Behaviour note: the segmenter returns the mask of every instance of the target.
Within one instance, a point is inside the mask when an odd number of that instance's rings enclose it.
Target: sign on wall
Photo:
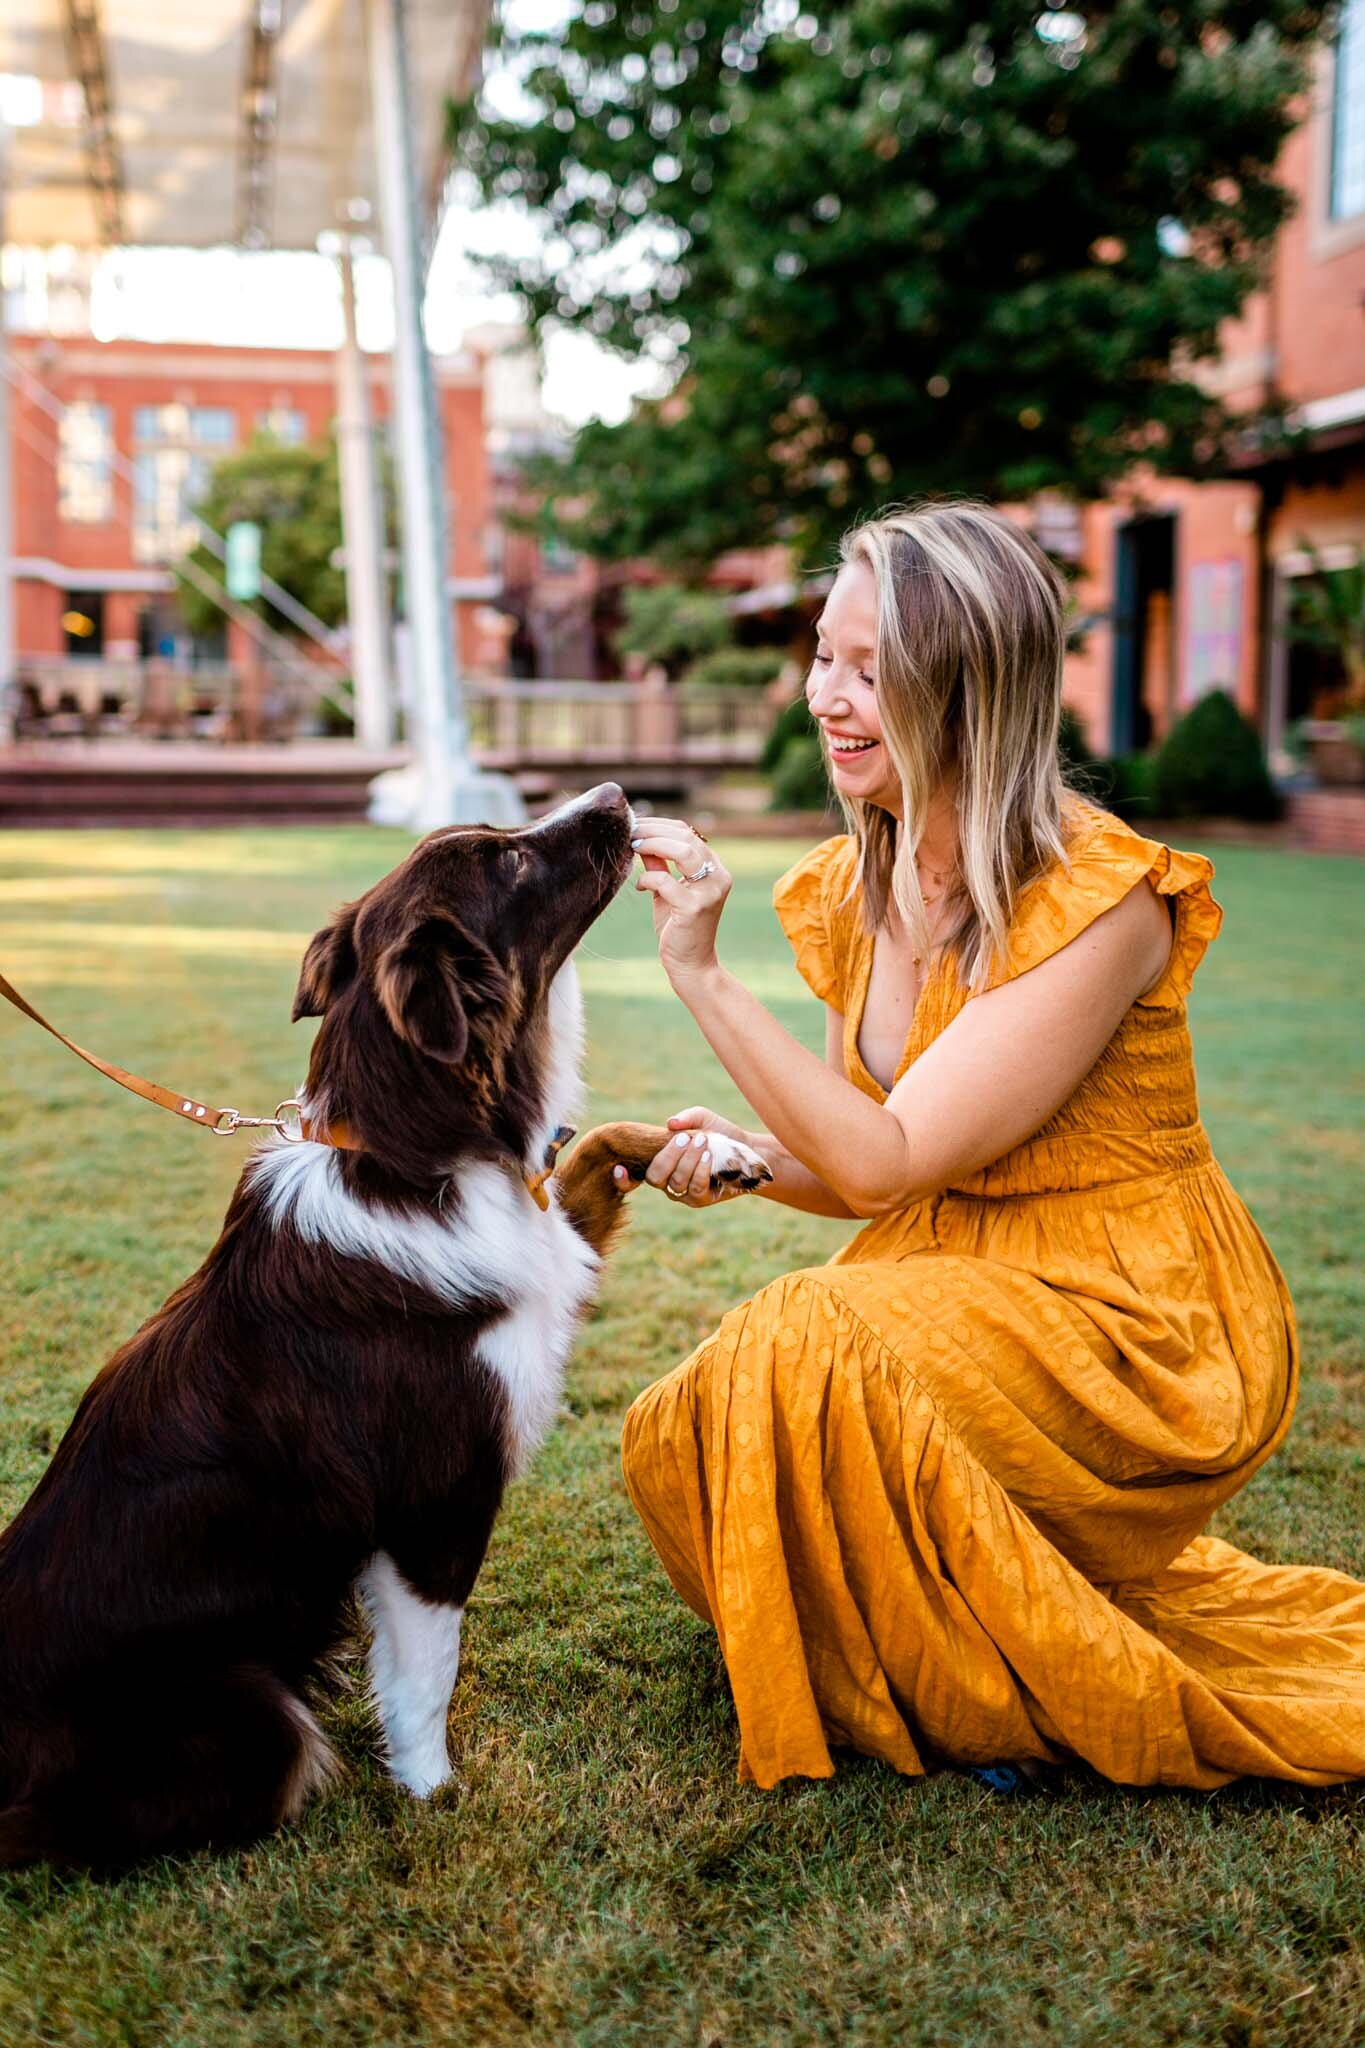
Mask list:
[[[228,596],[240,602],[249,602],[259,596],[261,588],[261,527],[256,522],[241,520],[228,525],[225,537],[225,577]]]
[[[1215,689],[1225,689],[1236,698],[1239,685],[1243,642],[1243,564],[1237,559],[1197,562],[1190,567],[1188,583],[1188,620],[1181,702],[1188,706]]]

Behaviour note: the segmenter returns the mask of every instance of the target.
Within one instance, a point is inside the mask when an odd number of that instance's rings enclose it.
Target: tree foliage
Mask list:
[[[333,565],[332,556],[341,548],[343,537],[337,453],[333,441],[289,447],[263,437],[215,465],[206,493],[194,508],[198,517],[221,536],[236,520],[252,520],[262,528],[261,560],[263,571],[330,627],[346,617],[345,569]],[[208,631],[222,620],[220,609],[191,584],[180,581],[179,604],[191,631]],[[224,580],[219,558],[200,544],[189,557],[218,581]],[[252,607],[280,631],[293,632],[292,625],[263,598]]]
[[[733,624],[722,594],[669,584],[627,586],[622,595],[623,624],[616,637],[621,653],[638,655],[646,661],[660,663],[672,673],[693,660],[727,647],[733,639]]]
[[[618,426],[588,425],[561,465],[543,465],[537,481],[563,501],[563,531],[598,555],[701,561],[725,546],[788,538],[821,549],[855,512],[892,497],[947,490],[1018,499],[1048,485],[1092,494],[1139,457],[1196,475],[1216,458],[1229,423],[1190,372],[1256,282],[1259,261],[1288,208],[1272,167],[1295,118],[1324,9],[1310,0],[1116,0],[1075,12],[1043,11],[1020,0],[850,0],[653,0],[586,0],[559,29],[504,33],[504,58],[522,80],[532,114],[517,120],[469,106],[452,110],[457,146],[486,198],[527,208],[546,231],[538,253],[493,262],[498,281],[519,291],[538,334],[556,322],[587,331],[626,356],[652,355],[677,376],[672,392]]]

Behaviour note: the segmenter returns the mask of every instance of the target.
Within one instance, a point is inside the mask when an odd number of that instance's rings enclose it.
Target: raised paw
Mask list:
[[[773,1179],[772,1171],[757,1151],[743,1142],[718,1133],[711,1133],[707,1140],[712,1162],[710,1186],[712,1192],[717,1193],[728,1187],[737,1187],[749,1192]]]

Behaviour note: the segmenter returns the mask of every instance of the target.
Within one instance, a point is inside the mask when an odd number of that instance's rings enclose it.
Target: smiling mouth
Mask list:
[[[879,746],[879,741],[874,739],[856,740],[840,740],[830,736],[827,741],[830,753],[837,758],[848,759],[867,752]]]

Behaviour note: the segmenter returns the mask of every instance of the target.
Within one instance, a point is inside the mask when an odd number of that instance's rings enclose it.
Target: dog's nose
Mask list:
[[[581,800],[585,808],[617,809],[623,806],[625,802],[624,791],[618,783],[609,781],[601,784],[586,793]]]

